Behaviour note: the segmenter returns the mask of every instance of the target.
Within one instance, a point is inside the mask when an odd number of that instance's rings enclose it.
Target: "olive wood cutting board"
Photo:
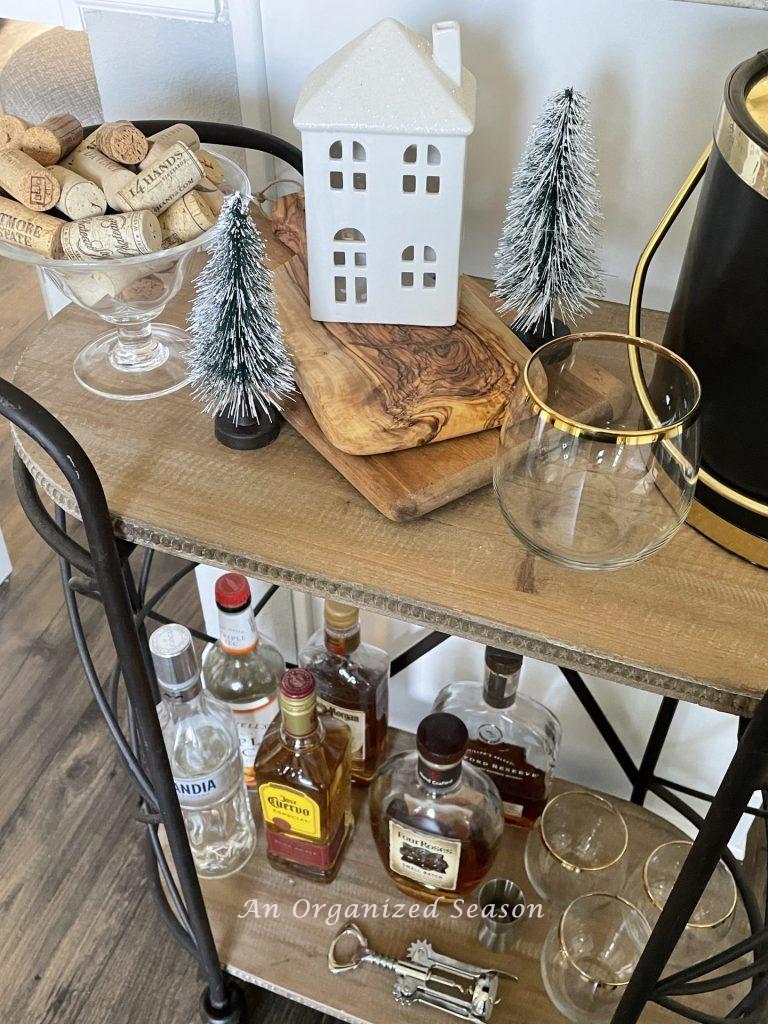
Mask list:
[[[307,270],[303,247],[303,233],[299,230],[290,242],[296,255],[274,272],[279,318],[294,360],[297,382],[313,416],[328,441],[337,449],[356,457],[412,448],[499,427],[528,355],[525,347],[479,296],[477,283],[462,277],[457,324],[449,328],[380,324],[324,323],[310,318]]]

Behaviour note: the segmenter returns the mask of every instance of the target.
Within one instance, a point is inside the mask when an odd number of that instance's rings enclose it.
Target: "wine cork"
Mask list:
[[[222,165],[213,155],[200,148],[195,155],[203,167],[206,179],[211,182],[216,186],[220,185],[223,180],[224,176]]]
[[[183,123],[178,123],[148,137],[149,151],[147,155],[139,164],[139,168],[143,170],[150,164],[154,162],[171,146],[177,142],[181,141],[194,151],[200,150],[200,140],[194,129]]]
[[[40,212],[49,210],[55,206],[60,196],[60,187],[56,179],[51,173],[26,154],[17,149],[0,150],[0,186],[8,193],[28,208]]]
[[[157,217],[149,211],[138,211],[126,214],[121,213],[88,218],[62,225],[61,244],[65,256],[70,259],[111,259],[157,252],[162,246],[162,234]]]
[[[156,274],[148,274],[146,267],[125,266],[121,267],[111,267],[106,263],[103,270],[93,271],[92,276],[95,283],[102,289],[104,293],[112,298],[121,298],[126,301],[156,301],[164,296],[165,290],[165,285],[161,277]]]
[[[203,197],[205,201],[217,218],[219,214],[225,198],[221,190],[217,189],[214,191],[205,193]]]
[[[21,118],[8,114],[0,115],[0,150],[7,148],[20,148],[23,137],[25,132],[28,127],[28,123]]]
[[[92,274],[76,274],[70,271],[62,275],[62,280],[59,286],[65,293],[83,307],[90,309],[94,308],[98,303],[107,297],[107,292],[101,283],[97,281]],[[66,267],[66,261],[62,261],[64,270]]]
[[[163,235],[162,249],[167,249],[198,237],[215,223],[216,217],[211,208],[197,192],[192,191],[176,201],[158,217]]]
[[[91,138],[93,146],[106,156],[118,163],[134,165],[140,163],[147,155],[149,148],[149,142],[142,132],[131,123],[127,121],[119,121],[102,124],[94,133]]]
[[[120,190],[116,198],[130,210],[150,210],[158,215],[166,210],[178,199],[194,188],[204,176],[203,168],[191,150],[183,142],[178,142],[163,153],[159,160],[147,166],[145,170],[136,175],[133,182]]]
[[[50,173],[56,178],[61,190],[60,198],[56,205],[57,209],[71,219],[76,220],[86,217],[104,215],[107,208],[107,202],[105,194],[97,184],[64,167],[58,165],[54,165],[49,168]]]
[[[120,190],[134,181],[135,174],[124,166],[110,159],[91,145],[89,137],[62,161],[62,166],[97,184],[105,194],[110,207],[125,212],[124,208],[117,197]]]
[[[42,125],[32,126],[26,129],[21,142],[21,149],[43,166],[49,166],[57,163],[68,154],[83,141],[83,131],[81,123],[71,114],[62,114],[48,119]]]
[[[14,200],[0,197],[0,238],[4,241],[30,250],[48,258],[57,258],[61,256],[60,235],[64,225],[62,221],[44,213],[33,212]]]

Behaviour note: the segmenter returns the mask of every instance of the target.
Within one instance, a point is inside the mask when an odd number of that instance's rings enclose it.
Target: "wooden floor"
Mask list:
[[[194,964],[171,940],[144,882],[141,828],[131,820],[135,802],[80,671],[61,596],[57,566],[48,549],[29,526],[17,504],[11,476],[11,447],[7,425],[0,422],[0,522],[14,567],[13,575],[0,591],[0,964],[0,1020],[28,1024],[194,1024],[201,987]],[[0,259],[0,375],[9,376],[19,357],[18,334],[44,312],[35,273]],[[330,1018],[252,989],[253,1020],[305,1024],[330,1022]],[[99,669],[105,670],[113,657],[97,607],[89,606],[84,615]],[[164,610],[179,614],[197,611],[193,583],[186,581],[186,591],[177,591]],[[168,573],[172,559],[158,560],[154,571],[158,580]]]

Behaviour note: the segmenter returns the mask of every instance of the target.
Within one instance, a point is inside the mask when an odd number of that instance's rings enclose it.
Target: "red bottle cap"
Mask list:
[[[296,700],[304,698],[313,693],[315,689],[315,679],[311,672],[305,669],[296,668],[287,670],[281,677],[280,686],[281,693],[290,699]]]
[[[215,599],[217,604],[223,608],[238,608],[248,603],[252,597],[247,579],[243,575],[236,573],[227,573],[217,579],[215,586]]]

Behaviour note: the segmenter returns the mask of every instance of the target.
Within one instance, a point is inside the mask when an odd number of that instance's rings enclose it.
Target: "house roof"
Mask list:
[[[394,19],[387,17],[346,45],[313,71],[306,80],[295,109],[294,125],[301,130],[329,130],[371,132],[392,132],[422,135],[469,135],[474,129],[476,94],[476,79],[466,68],[462,68],[462,85],[457,87],[434,62],[430,43]]]

